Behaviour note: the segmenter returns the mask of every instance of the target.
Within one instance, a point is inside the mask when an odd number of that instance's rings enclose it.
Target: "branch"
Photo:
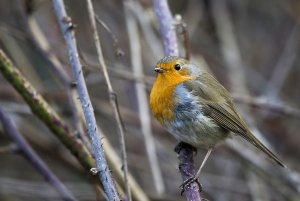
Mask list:
[[[96,17],[94,11],[93,5],[91,0],[87,1],[88,8],[88,12],[93,32],[94,40],[95,43],[98,56],[98,61],[100,64],[102,68],[104,75],[105,80],[108,87],[109,96],[110,100],[110,103],[113,109],[116,121],[118,126],[119,132],[118,131],[119,137],[121,150],[122,162],[122,167],[124,175],[125,188],[126,194],[128,200],[131,201],[132,199],[130,188],[128,180],[128,169],[127,158],[125,141],[123,124],[119,110],[117,98],[117,96],[112,87],[108,73],[106,64],[103,55],[101,47],[100,40],[97,30],[96,21]]]
[[[160,24],[161,34],[163,38],[164,44],[164,50],[166,55],[178,56],[178,47],[175,30],[172,28],[173,24],[173,18],[172,16],[166,0],[153,0],[154,8]],[[195,174],[195,169],[193,163],[193,147],[187,144],[184,145],[179,152],[180,165],[179,163],[179,169],[183,178],[185,178],[187,174],[190,176]],[[185,188],[186,196],[187,200],[194,201],[196,200],[201,201],[200,190],[193,187],[199,185],[195,182],[190,183],[190,188]],[[189,168],[181,168],[184,161],[184,166]]]
[[[83,141],[85,146],[90,150],[90,144],[87,137],[84,133],[82,123],[80,116],[79,104],[76,104],[77,97],[76,88],[73,86],[71,76],[66,72],[65,67],[54,54],[49,51],[50,45],[35,19],[26,14],[24,9],[24,5],[20,4],[17,4],[18,7],[23,20],[24,25],[27,37],[33,46],[43,59],[48,63],[65,87],[68,96],[69,104],[72,109],[71,110],[73,119],[73,123],[77,132],[76,135],[80,137]]]
[[[70,18],[67,15],[64,4],[62,0],[53,0],[53,3],[56,15],[65,40],[67,45],[70,61],[71,66],[76,79],[78,92],[84,113],[92,146],[93,152],[96,162],[97,171],[99,172],[99,177],[103,185],[106,194],[109,200],[120,200],[119,196],[107,164],[101,141],[102,136],[101,131],[97,129],[96,120],[94,114],[94,110],[91,103],[82,71],[82,66],[79,60],[76,41],[74,37],[73,29],[73,25]]]
[[[138,102],[139,116],[141,124],[142,132],[144,136],[144,140],[152,174],[154,181],[155,187],[158,194],[161,195],[165,192],[165,188],[162,175],[157,156],[157,152],[153,135],[151,127],[151,119],[148,106],[149,104],[147,100],[148,96],[145,90],[146,88],[145,83],[140,83],[136,82],[135,86]],[[125,19],[129,38],[130,48],[131,61],[133,69],[133,75],[139,77],[143,76],[143,67],[142,60],[140,39],[139,32],[136,20],[133,15],[133,12],[136,8],[136,4],[132,3],[134,1],[124,0]]]
[[[124,56],[125,53],[124,52],[119,46],[119,41],[115,34],[114,34],[104,21],[101,20],[99,16],[95,15],[96,19],[97,22],[108,32],[111,37],[113,41],[113,46],[115,50],[115,55],[118,57]]]
[[[194,157],[195,148],[183,142],[180,142],[175,148],[175,152],[178,153],[179,165],[179,169],[181,173],[183,181],[189,180],[188,179],[192,176],[190,175],[195,175],[196,171],[195,169],[193,157]],[[187,199],[188,200],[197,201],[195,200],[201,201],[200,193],[201,189],[200,185],[199,185],[195,182],[194,182],[184,189],[182,189],[182,194],[185,190]]]
[[[2,107],[0,107],[0,121],[2,122],[3,130],[15,141],[18,146],[19,149],[29,161],[36,169],[39,173],[41,173],[44,177],[56,190],[62,197],[65,201],[75,201],[77,200],[74,196],[49,168],[44,162],[31,147],[23,137],[18,131],[16,127],[13,123],[11,119],[6,112],[5,113]]]
[[[164,49],[164,51],[166,56],[179,56],[178,45],[176,36],[176,32],[174,31],[173,22],[173,18],[166,0],[153,0],[154,7],[156,15],[158,19],[160,26],[161,35],[163,39]]]
[[[235,101],[238,102],[240,102],[246,104],[250,106],[257,107],[264,110],[269,110],[269,111],[277,113],[281,115],[284,115],[293,117],[298,118],[300,119],[300,110],[296,108],[286,105],[287,104],[278,103],[270,101],[269,100],[267,97],[259,97],[257,98],[245,95],[240,95],[234,94],[233,96]]]
[[[3,75],[25,100],[33,113],[42,121],[46,124],[46,125],[56,136],[71,152],[75,158],[79,161],[86,171],[86,172],[90,173],[90,169],[95,166],[95,160],[79,139],[77,139],[75,134],[71,132],[72,130],[59,116],[42,97],[25,78],[24,78],[16,67],[12,65],[2,50],[0,48],[0,71]],[[119,183],[121,183],[121,170],[118,168],[120,163],[119,159],[116,153],[108,141],[107,140],[104,147],[106,152],[111,154],[107,155],[109,164],[114,170],[118,179]],[[133,195],[135,200],[140,201],[147,201],[149,200],[144,192],[138,184],[130,174],[129,177],[129,181],[133,189]]]
[[[6,56],[0,48],[0,70],[3,75],[12,85],[19,93],[22,96],[29,106],[34,114],[40,118],[47,126],[60,140],[72,153],[84,167],[88,170],[94,166],[94,160],[90,154],[80,141],[75,136],[71,131],[71,129],[64,123],[60,117],[49,105],[35,89],[21,74],[19,70],[14,66],[12,64],[10,60]]]

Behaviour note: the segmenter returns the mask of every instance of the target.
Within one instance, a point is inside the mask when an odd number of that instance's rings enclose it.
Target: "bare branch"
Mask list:
[[[109,94],[110,102],[114,112],[115,118],[116,119],[119,131],[119,137],[121,150],[122,160],[122,167],[124,172],[125,192],[126,190],[127,199],[130,201],[132,200],[130,188],[128,181],[128,169],[127,158],[125,142],[124,134],[124,130],[122,121],[118,106],[117,96],[112,87],[108,73],[106,64],[103,55],[100,42],[99,35],[98,35],[96,23],[94,10],[93,5],[91,0],[88,0],[87,2],[89,18],[90,18],[91,26],[93,31],[94,41],[95,43],[98,56],[98,61],[100,64],[102,68],[107,86],[108,86],[108,90]]]
[[[106,159],[101,142],[102,135],[97,128],[96,120],[94,114],[94,110],[91,103],[82,71],[82,66],[79,59],[76,42],[74,36],[73,29],[74,27],[71,20],[67,15],[64,4],[62,0],[53,0],[53,3],[60,27],[64,36],[67,46],[69,54],[70,62],[73,72],[76,78],[78,92],[84,113],[85,117],[87,123],[88,131],[92,145],[93,152],[96,162],[96,166],[99,173],[99,177],[103,185],[106,194],[109,200],[120,200],[119,196],[107,164]]]
[[[165,188],[163,180],[161,171],[157,157],[157,153],[153,136],[151,128],[151,119],[148,106],[149,104],[147,100],[148,96],[145,91],[146,87],[145,83],[135,83],[136,92],[137,94],[139,113],[139,117],[141,122],[142,132],[144,136],[144,141],[153,177],[157,193],[161,195],[165,192]],[[124,3],[125,16],[127,28],[127,30],[129,37],[131,61],[133,68],[133,75],[139,77],[143,76],[143,67],[142,60],[140,39],[139,32],[136,19],[135,19],[130,11],[135,10],[135,4],[133,4],[133,1],[123,1]]]
[[[178,47],[175,30],[173,28],[173,18],[170,11],[168,4],[166,0],[153,0],[154,8],[160,24],[161,34],[163,38],[164,47],[165,55],[170,56],[170,55],[174,56],[178,56]],[[194,175],[195,169],[193,163],[193,147],[187,144],[183,147],[182,147],[179,153],[180,155],[180,163],[184,162],[187,168],[180,168],[180,171],[183,178],[187,175]],[[196,182],[192,182],[190,185],[191,188],[185,188],[186,196],[187,200],[196,201],[196,200],[201,201],[200,192],[199,194],[199,189],[194,188],[194,186],[198,186]]]
[[[185,181],[191,177],[191,175],[195,175],[196,171],[194,164],[194,159],[193,161],[194,156],[195,148],[183,142],[180,142],[175,148],[175,152],[178,153],[179,165],[179,169],[181,173],[183,181]],[[182,189],[182,194],[185,190],[186,194],[187,200],[198,201],[196,200],[201,201],[200,193],[199,192],[201,191],[201,187],[197,182],[193,182],[188,186],[185,187],[185,189]]]
[[[36,169],[39,173],[43,175],[46,180],[51,184],[62,197],[65,201],[75,201],[77,200],[61,181],[57,178],[55,174],[51,171],[47,165],[37,154],[31,147],[19,132],[16,127],[13,123],[11,119],[5,111],[0,106],[0,120],[2,123],[3,128],[6,133],[15,141],[17,145],[20,150],[29,161]]]
[[[79,139],[75,137],[75,134],[71,132],[71,129],[60,117],[34,88],[24,77],[18,70],[15,66],[13,66],[1,49],[0,52],[0,70],[3,75],[25,100],[31,109],[32,113],[38,117],[56,136],[66,147],[81,164],[89,174],[91,168],[95,167],[95,161],[89,152]],[[109,164],[113,169],[115,173],[119,183],[122,183],[122,172],[119,167],[121,163],[116,153],[113,148],[107,140],[104,147],[106,153],[110,153],[107,160],[108,160]],[[146,194],[131,175],[129,175],[129,181],[133,189],[133,195],[135,200],[142,201],[148,201]],[[30,112],[27,108],[22,106],[22,112]],[[16,104],[13,106],[14,110],[17,108]],[[109,107],[106,107],[100,110],[106,110]],[[49,97],[50,94],[43,94]],[[63,99],[59,95],[59,100]],[[20,113],[20,108],[16,110]],[[122,189],[118,187],[119,191]],[[99,180],[95,183],[98,184]],[[99,188],[99,185],[96,187]]]
[[[109,33],[113,40],[113,46],[115,49],[115,55],[118,57],[123,56],[125,54],[123,50],[119,47],[119,42],[117,37],[116,36],[111,30],[106,23],[102,21],[98,15],[95,15],[96,19],[97,22]]]
[[[177,56],[179,55],[178,46],[176,35],[173,24],[173,18],[169,8],[168,3],[166,0],[153,0],[154,9],[158,19],[160,26],[161,35],[163,39],[164,49],[165,55],[168,56]]]
[[[269,112],[274,112],[281,115],[292,116],[290,117],[300,118],[300,109],[295,108],[290,106],[275,102],[273,102],[269,101],[267,97],[261,97],[257,98],[244,95],[239,95],[235,94],[233,96],[236,102],[240,102],[246,104],[250,106],[257,107],[261,109],[271,111]]]

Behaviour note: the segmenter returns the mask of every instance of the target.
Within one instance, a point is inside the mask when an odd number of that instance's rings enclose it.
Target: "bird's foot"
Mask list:
[[[190,177],[183,182],[180,186],[181,191],[181,195],[184,193],[185,189],[190,187],[191,184],[195,182],[199,187],[199,192],[203,191],[202,190],[202,186],[197,177],[193,176]]]

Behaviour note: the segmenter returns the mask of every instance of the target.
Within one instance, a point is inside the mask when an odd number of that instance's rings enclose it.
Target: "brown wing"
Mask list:
[[[241,121],[241,117],[240,119],[237,115],[232,115],[234,111],[229,111],[232,110],[226,107],[227,106],[223,107],[218,104],[208,103],[204,106],[203,110],[207,116],[209,116],[213,119],[222,127],[229,130],[234,133],[241,136],[242,137],[265,153],[281,166],[285,168],[285,166],[281,160],[273,153],[262,143],[246,128]]]
[[[242,118],[237,114],[235,106],[229,93],[218,81],[206,72],[203,76],[201,76],[196,80],[186,82],[186,88],[192,92],[199,100],[203,105],[202,110],[204,114],[214,119],[217,124],[222,127],[242,137],[255,146],[261,150],[274,160],[281,166],[285,167],[283,163],[279,160],[277,156],[274,154],[252,134],[248,127]]]

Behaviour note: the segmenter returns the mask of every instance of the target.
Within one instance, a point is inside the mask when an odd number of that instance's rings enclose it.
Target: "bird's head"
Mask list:
[[[176,56],[167,56],[158,61],[155,67],[154,71],[158,73],[157,77],[171,78],[176,79],[174,78],[181,79],[179,78],[185,79],[188,77],[196,77],[200,74],[200,70],[196,65],[192,64],[187,60]]]
[[[190,64],[188,63],[190,62],[182,58],[174,56],[167,56],[158,61],[154,70],[158,73],[158,77],[160,73],[161,74],[165,76],[171,75],[175,76],[173,75],[181,76],[179,75],[186,76],[190,74],[190,72],[186,64]]]

